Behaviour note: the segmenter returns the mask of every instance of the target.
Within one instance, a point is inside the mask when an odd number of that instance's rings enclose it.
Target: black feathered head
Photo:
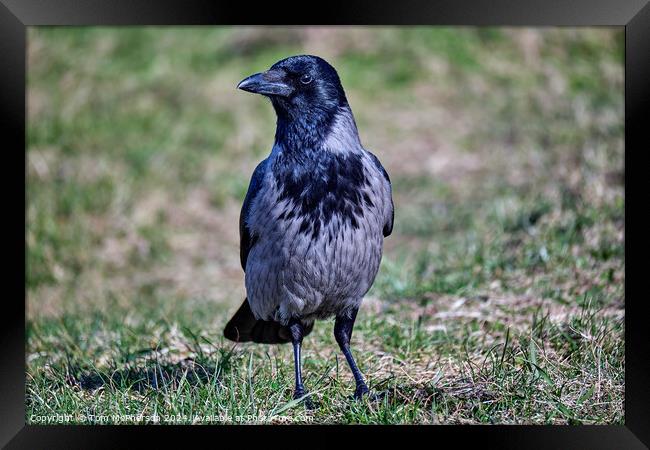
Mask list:
[[[320,57],[308,55],[302,55],[291,57],[278,61],[267,71],[250,76],[240,82],[238,88],[246,91],[260,94],[269,97],[279,118],[294,119],[299,118],[307,120],[334,116],[339,108],[347,105],[347,100],[338,75],[335,69],[326,61]]]

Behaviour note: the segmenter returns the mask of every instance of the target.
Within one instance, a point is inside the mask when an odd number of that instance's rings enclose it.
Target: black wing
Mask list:
[[[246,263],[249,252],[257,240],[256,236],[251,236],[250,230],[247,224],[248,215],[254,198],[260,190],[266,170],[267,160],[263,160],[256,168],[252,176],[240,215],[239,225],[240,233],[240,256],[242,268],[246,271]]]
[[[385,237],[389,236],[392,232],[393,228],[394,216],[394,205],[392,197],[392,193],[390,199],[391,203],[390,218],[386,220],[383,230],[383,236]],[[372,158],[377,168],[380,170],[390,186],[392,192],[392,187],[389,175],[382,165],[377,157],[372,153],[368,151],[369,154]]]

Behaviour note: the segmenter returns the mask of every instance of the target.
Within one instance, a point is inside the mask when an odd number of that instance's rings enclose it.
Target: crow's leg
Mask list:
[[[334,329],[335,338],[339,346],[346,358],[355,379],[356,385],[354,396],[355,399],[360,399],[363,395],[368,393],[369,390],[359,369],[352,355],[350,347],[350,343],[352,332],[358,309],[358,308],[352,311],[349,318],[344,315],[336,317]]]
[[[295,385],[294,400],[303,397],[307,392],[302,381],[301,366],[301,346],[304,334],[304,327],[300,321],[292,319],[288,325],[291,336],[294,353],[295,381]],[[313,403],[308,396],[305,400],[305,406],[310,409],[314,407]]]

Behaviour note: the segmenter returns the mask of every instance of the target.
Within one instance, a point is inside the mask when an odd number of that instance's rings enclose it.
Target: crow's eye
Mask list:
[[[312,82],[312,77],[308,74],[303,74],[300,79],[300,82],[303,84],[308,84]]]

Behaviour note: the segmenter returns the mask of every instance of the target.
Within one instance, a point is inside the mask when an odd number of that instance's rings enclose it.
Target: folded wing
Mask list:
[[[389,236],[392,232],[393,228],[394,216],[394,205],[392,197],[392,187],[389,175],[377,157],[372,153],[366,150],[371,157],[376,166],[381,172],[388,183],[389,188],[390,202],[390,209],[386,215],[383,230],[383,236],[385,237]]]

